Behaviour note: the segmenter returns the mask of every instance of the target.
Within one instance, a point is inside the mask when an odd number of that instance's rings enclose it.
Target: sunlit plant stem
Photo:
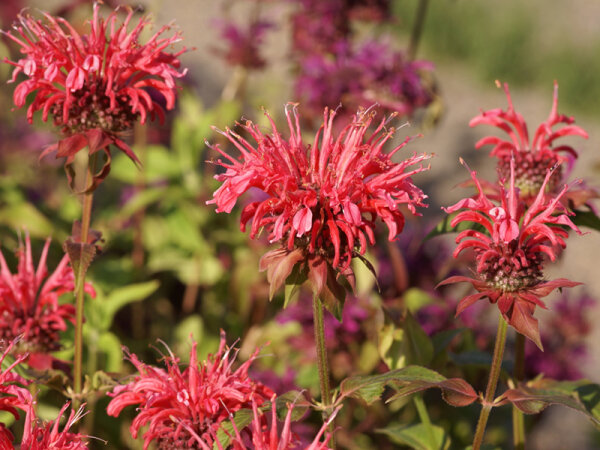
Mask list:
[[[482,444],[486,426],[493,404],[494,397],[501,369],[505,345],[507,328],[507,323],[502,316],[500,316],[493,357],[490,373],[481,411],[476,430],[472,448],[475,450],[479,450]]]
[[[321,400],[326,410],[324,414],[325,421],[330,413],[327,409],[332,403],[329,380],[330,376],[324,332],[323,306],[322,302],[318,296],[314,294],[313,299],[313,314],[315,338],[315,343],[317,351],[317,359],[319,375],[321,395]],[[332,438],[330,442],[331,447],[335,449],[335,441],[333,435],[334,426],[331,422],[330,427]]]
[[[74,346],[74,374],[73,387],[75,395],[73,402],[73,409],[78,409],[80,402],[79,394],[82,392],[82,369],[83,347],[83,318],[85,291],[85,271],[80,274],[76,274],[76,316]],[[80,242],[85,245],[88,241],[88,237],[90,228],[93,199],[93,190],[87,189],[92,182],[95,170],[97,155],[93,154],[89,159],[84,185],[87,188],[83,194],[82,209]]]
[[[525,378],[524,374],[525,368],[525,338],[521,333],[517,333],[515,344],[515,354],[514,373],[513,371],[514,378],[517,383],[522,382]],[[515,450],[525,450],[525,434],[524,417],[523,413],[513,405],[512,408],[513,430],[513,441]]]

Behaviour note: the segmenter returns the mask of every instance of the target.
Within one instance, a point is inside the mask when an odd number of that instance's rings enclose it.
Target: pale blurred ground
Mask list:
[[[493,175],[493,162],[484,150],[474,151],[474,142],[491,131],[490,127],[469,128],[467,122],[481,110],[506,106],[505,94],[494,86],[493,79],[484,82],[466,65],[434,61],[445,107],[445,114],[438,127],[424,132],[424,137],[411,143],[407,151],[423,151],[436,153],[430,172],[418,177],[421,186],[424,182],[431,201],[430,213],[434,215],[440,205],[450,205],[468,193],[454,186],[468,177],[467,171],[458,162],[459,155],[483,174]],[[202,99],[208,104],[217,101],[232,71],[210,50],[219,45],[214,19],[221,16],[225,0],[148,0],[143,2],[154,15],[158,23],[167,23],[173,20],[183,32],[185,46],[197,48],[182,57],[183,64],[188,68]],[[538,23],[536,41],[542,47],[558,40],[575,48],[600,37],[600,3],[596,0],[533,0],[526,2],[511,0],[501,4],[519,5],[535,16]],[[271,13],[270,19],[279,24],[279,29],[268,35],[266,57],[274,64],[267,73],[251,76],[248,91],[252,101],[262,101],[273,107],[294,100],[290,95],[291,79],[287,73],[290,64],[286,60],[288,41],[284,22],[290,6],[283,1],[265,2]],[[583,282],[584,286],[571,289],[573,295],[585,290],[596,299],[600,300],[600,232],[590,232],[583,236],[572,235],[568,242],[568,252],[546,272],[549,278],[564,277]],[[586,436],[592,427],[583,416],[566,408],[554,406],[544,419],[545,426],[529,438],[528,449],[552,450],[567,449],[597,449]],[[576,116],[577,123],[591,135],[588,141],[576,137],[567,139],[581,153],[573,176],[584,178],[593,186],[600,186],[599,164],[600,160],[600,124],[597,119],[559,106],[559,112]],[[539,85],[532,91],[511,87],[512,98],[518,111],[523,114],[530,126],[530,134],[548,115],[552,99],[552,83],[545,86]],[[600,382],[600,326],[596,326],[589,339],[593,353],[583,372],[593,381]],[[254,2],[238,0],[231,15],[242,22]],[[600,301],[592,317],[593,322],[600,324]],[[420,57],[427,58],[427,49],[422,49]],[[53,2],[37,2],[45,8]],[[537,311],[535,316],[543,318],[545,312]],[[490,2],[490,7],[499,8],[499,3]],[[416,134],[419,130],[408,130],[408,134]],[[552,296],[547,302],[551,309]],[[600,74],[595,75],[600,83]]]

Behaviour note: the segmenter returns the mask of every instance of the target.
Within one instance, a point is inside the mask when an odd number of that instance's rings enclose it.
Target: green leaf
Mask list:
[[[542,378],[506,391],[500,399],[510,402],[521,411],[527,414],[537,414],[550,405],[557,404],[565,406],[580,412],[589,417],[596,426],[600,428],[600,386],[584,380],[573,382],[568,382]]]
[[[222,448],[227,448],[231,442],[231,438],[235,436],[235,429],[241,432],[241,430],[251,423],[253,418],[253,412],[249,409],[241,409],[236,412],[232,420],[224,420],[217,432],[217,437],[215,442],[213,445],[213,450],[217,450],[221,447],[217,444],[221,443]]]
[[[404,292],[403,297],[404,303],[409,311],[414,314],[423,307],[430,304],[437,302],[429,293],[424,290],[417,288],[413,287],[408,289]]]
[[[292,302],[296,301],[299,295],[301,286],[308,279],[304,271],[300,270],[299,266],[295,265],[291,273],[285,281],[284,296],[284,309]]]
[[[103,366],[104,370],[110,372],[119,372],[122,370],[123,354],[120,340],[116,335],[108,331],[101,334],[97,342],[98,349],[102,351],[106,356],[106,360]]]
[[[433,370],[418,366],[408,366],[401,369],[394,370],[383,374],[367,376],[356,376],[345,379],[341,384],[340,388],[341,396],[339,401],[345,397],[360,398],[370,404],[380,398],[386,386],[393,387],[397,392],[389,401],[434,387],[442,389],[444,400],[455,406],[465,406],[475,401],[478,397],[475,391],[466,381],[456,378],[448,379]]]
[[[574,210],[575,216],[570,218],[575,225],[582,227],[586,227],[600,232],[600,219],[593,211],[589,210],[585,211],[581,210]]]
[[[102,318],[99,324],[100,330],[108,330],[111,326],[115,315],[121,308],[130,303],[138,301],[144,300],[158,289],[160,283],[156,280],[130,285],[120,288],[114,289],[109,296],[100,303],[94,305],[100,309],[100,315]]]
[[[485,232],[485,228],[481,225],[475,222],[471,222],[467,221],[461,222],[454,227],[450,226],[453,219],[459,212],[456,212],[451,214],[447,215],[425,236],[424,241],[426,241],[434,237],[445,234],[459,232],[469,229]]]
[[[28,231],[34,236],[45,237],[52,234],[54,228],[52,223],[30,203],[22,202],[1,206],[0,209],[0,222],[8,227],[15,229],[19,229],[26,225]]]
[[[456,329],[444,330],[434,334],[431,338],[434,349],[434,356],[438,355],[445,351],[454,339],[457,336],[467,331],[467,328],[460,328]]]
[[[384,429],[379,429],[375,432],[383,434],[390,438],[396,444],[408,446],[416,450],[445,450],[449,448],[451,442],[449,437],[442,427],[431,425],[431,430],[425,424],[420,424],[409,426],[397,424],[388,427]]]
[[[411,314],[407,311],[400,326],[395,325],[387,314],[386,317],[386,322],[379,332],[379,342],[378,346],[380,355],[390,369],[398,369],[410,364],[427,365],[433,360],[433,345],[431,340]]]

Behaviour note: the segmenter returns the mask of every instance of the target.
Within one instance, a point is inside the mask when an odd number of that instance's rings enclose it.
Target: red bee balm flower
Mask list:
[[[484,137],[476,143],[477,148],[487,145],[493,145],[490,155],[498,158],[498,166],[502,177],[509,180],[511,159],[515,159],[515,185],[519,188],[521,197],[529,203],[534,200],[546,176],[547,171],[555,167],[560,163],[567,162],[567,168],[571,168],[578,153],[569,145],[554,146],[554,140],[566,136],[580,136],[587,139],[589,135],[580,127],[573,124],[575,119],[558,113],[558,85],[555,81],[552,107],[548,119],[538,127],[531,142],[530,141],[526,122],[521,114],[515,111],[507,83],[503,85],[508,101],[508,108],[505,112],[500,108],[484,111],[469,122],[471,127],[482,124],[495,126],[508,134],[508,139],[492,136]],[[563,197],[576,207],[599,195],[592,189],[582,189],[567,192]],[[565,174],[562,173],[562,167],[558,166],[548,181],[546,187],[547,192],[554,195],[560,191]],[[554,127],[562,124],[562,128],[553,130]]]
[[[50,243],[48,238],[43,249],[37,269],[34,269],[29,235],[25,235],[25,247],[21,244],[17,253],[19,260],[17,274],[11,274],[2,253],[0,251],[0,339],[10,341],[20,336],[21,337],[13,350],[15,354],[30,353],[27,361],[30,366],[40,370],[49,369],[55,360],[49,353],[61,349],[59,332],[67,329],[66,321],[74,321],[75,309],[71,304],[58,304],[58,298],[65,293],[74,291],[74,273],[68,265],[68,258],[66,254],[50,277],[46,265],[46,260]],[[86,292],[95,297],[95,293],[91,285],[86,284]]]
[[[383,152],[384,144],[394,135],[394,128],[387,128],[389,119],[382,120],[373,132],[368,133],[374,118],[374,111],[360,110],[351,122],[335,137],[333,133],[335,112],[325,109],[324,121],[311,146],[302,141],[298,115],[294,104],[285,109],[290,137],[286,140],[280,135],[271,117],[267,114],[273,132],[266,135],[250,120],[241,126],[257,144],[252,144],[228,128],[223,134],[234,144],[241,154],[241,160],[229,155],[215,145],[215,149],[228,161],[218,160],[217,164],[226,168],[226,172],[214,177],[224,183],[214,194],[214,198],[208,202],[217,204],[217,212],[230,212],[241,195],[253,187],[262,190],[268,197],[245,206],[241,215],[241,228],[243,232],[249,220],[253,220],[249,237],[254,238],[263,227],[267,231],[269,242],[282,242],[282,248],[266,253],[261,262],[261,270],[268,269],[268,277],[271,284],[271,295],[282,284],[298,262],[307,262],[308,277],[317,293],[321,295],[325,287],[336,283],[332,270],[340,271],[352,284],[351,259],[365,253],[368,241],[372,246],[375,241],[374,227],[376,218],[380,217],[389,229],[388,238],[392,241],[403,228],[405,219],[400,205],[405,205],[411,213],[417,215],[416,207],[424,206],[425,195],[412,181],[411,176],[429,168],[417,165],[431,156],[425,154],[412,156],[399,162],[392,162],[392,156],[406,145],[408,139],[388,153]]]
[[[16,340],[12,340],[7,346],[0,355],[0,411],[8,412],[18,419],[19,415],[17,408],[23,410],[27,410],[32,399],[31,394],[26,387],[30,383],[20,376],[11,372],[13,368],[25,359],[24,355],[20,356],[11,364],[5,366],[4,360],[14,347]],[[14,437],[4,424],[0,422],[0,449],[4,450],[8,450],[13,448],[12,444]],[[7,343],[0,340],[0,345]]]
[[[85,450],[89,448],[86,442],[86,436],[69,431],[74,424],[84,416],[83,406],[76,412],[72,410],[62,431],[59,431],[59,424],[63,415],[70,403],[66,403],[59,412],[58,416],[55,420],[45,424],[39,423],[34,412],[34,405],[30,404],[26,417],[22,443],[20,448],[31,450],[44,450],[49,449],[72,450]]]
[[[557,288],[576,286],[580,284],[563,278],[544,282],[542,270],[545,255],[554,261],[559,248],[565,248],[566,227],[581,233],[568,217],[566,211],[559,201],[569,187],[565,186],[553,199],[543,194],[553,174],[552,169],[548,171],[533,202],[526,208],[524,203],[519,201],[519,192],[515,185],[514,161],[511,165],[511,175],[508,191],[504,186],[504,181],[499,182],[500,204],[493,203],[484,193],[475,171],[468,170],[480,194],[475,198],[467,198],[450,207],[444,209],[448,214],[462,210],[450,221],[453,227],[462,222],[473,222],[485,230],[468,229],[461,232],[456,239],[458,245],[454,253],[454,258],[464,250],[472,248],[475,254],[477,278],[454,276],[443,281],[439,285],[466,281],[471,283],[478,292],[462,299],[457,307],[457,315],[479,299],[488,298],[491,303],[497,303],[500,311],[509,324],[542,348],[537,321],[533,316],[536,305],[546,309],[539,297],[544,297]]]
[[[16,81],[18,73],[22,73],[28,78],[18,85],[14,93],[14,102],[17,107],[25,106],[27,95],[36,93],[27,111],[28,120],[32,123],[34,113],[41,109],[44,122],[51,114],[55,123],[65,137],[44,151],[43,155],[57,148],[57,157],[66,157],[69,165],[78,151],[88,145],[90,154],[103,149],[109,158],[109,145],[114,144],[138,163],[136,155],[118,136],[131,129],[136,120],[145,123],[147,116],[163,118],[164,114],[161,107],[148,93],[148,88],[158,91],[165,97],[167,110],[174,107],[176,87],[174,79],[184,76],[186,70],[179,71],[180,62],[177,58],[185,49],[175,53],[168,53],[163,50],[181,39],[178,33],[170,37],[161,37],[169,27],[165,25],[143,45],[137,40],[150,21],[143,17],[131,31],[126,31],[134,13],[129,7],[124,23],[117,25],[117,8],[105,20],[99,17],[100,4],[95,2],[89,33],[82,35],[64,19],[44,13],[45,21],[35,19],[29,15],[19,16],[20,22],[13,32],[3,33],[21,47],[24,58],[17,61],[4,60],[15,67],[11,82]]]
[[[129,359],[140,373],[127,385],[117,386],[109,395],[113,397],[107,408],[108,415],[117,417],[126,406],[137,405],[138,414],[130,428],[133,437],[137,438],[139,428],[149,423],[149,429],[144,435],[144,449],[147,449],[152,441],[156,441],[159,449],[178,449],[183,448],[198,449],[213,445],[217,431],[223,421],[228,419],[230,415],[243,408],[252,408],[253,400],[260,405],[274,394],[269,388],[249,378],[248,370],[258,351],[235,371],[232,370],[236,352],[232,355],[232,349],[226,347],[225,337],[223,333],[218,353],[201,364],[197,363],[196,342],[192,344],[189,366],[181,372],[178,359],[173,355],[165,356],[166,370],[144,364],[133,354],[128,354]]]

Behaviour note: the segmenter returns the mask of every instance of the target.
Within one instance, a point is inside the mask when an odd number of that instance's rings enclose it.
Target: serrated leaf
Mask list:
[[[399,424],[376,430],[376,432],[387,436],[396,444],[408,446],[416,450],[445,450],[449,448],[451,442],[449,437],[442,427],[431,425],[430,428],[424,424],[420,424],[409,426]]]
[[[68,255],[75,278],[76,291],[77,290],[80,282],[85,279],[85,275],[96,253],[96,246],[93,244],[78,242],[73,241],[69,236],[63,244],[63,249]]]
[[[580,412],[589,417],[597,427],[600,427],[599,405],[600,399],[600,386],[586,381],[574,382],[565,382],[542,378],[506,391],[501,397],[504,401],[510,402],[526,414],[537,414],[550,405],[556,404],[565,406]]]
[[[409,366],[382,374],[369,376],[356,376],[345,379],[340,386],[341,398],[348,397],[360,398],[370,404],[380,398],[386,386],[393,387],[397,392],[389,401],[434,387],[442,389],[444,399],[449,403],[455,406],[465,406],[475,401],[478,397],[475,391],[466,381],[456,378],[448,379],[433,370],[418,366]]]
[[[288,413],[290,405],[294,405],[291,416],[291,422],[297,421],[303,418],[307,411],[312,405],[304,396],[303,392],[292,390],[294,391],[289,391],[277,397],[276,400],[277,416],[279,420],[283,421]],[[260,408],[265,411],[270,409],[270,403],[267,409]]]
[[[585,227],[596,230],[596,231],[600,231],[600,219],[593,211],[589,210],[585,211],[579,210],[575,210],[575,216],[571,217],[572,222],[576,225],[581,227]]]

